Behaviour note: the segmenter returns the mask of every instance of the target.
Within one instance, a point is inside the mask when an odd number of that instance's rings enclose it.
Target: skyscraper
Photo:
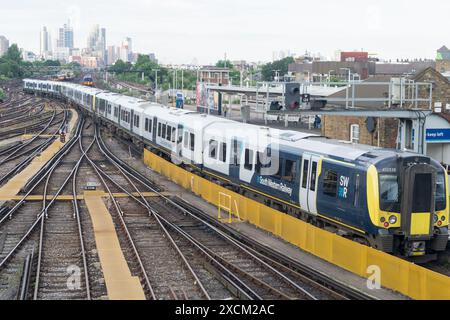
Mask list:
[[[113,44],[112,46],[108,46],[107,53],[107,62],[106,60],[107,65],[113,65],[117,60],[118,59],[117,54],[117,49]]]
[[[70,24],[69,20],[63,27],[58,29],[58,34],[57,45],[54,53],[57,60],[63,61],[67,62],[71,53],[71,52],[74,47],[74,36],[73,29]]]
[[[9,46],[9,41],[6,37],[2,36],[0,36],[0,57],[4,55],[8,50]]]
[[[90,54],[100,59],[104,62],[106,62],[107,57],[106,46],[106,29],[104,28],[100,28],[99,25],[94,25],[88,37],[87,44],[87,48]]]
[[[70,21],[69,20],[67,24],[66,24],[61,28],[59,28],[59,36],[57,42],[57,47],[60,48],[64,48],[73,49],[74,47],[74,36],[73,29],[70,25]]]
[[[128,37],[123,40],[122,45],[120,49],[120,59],[126,62],[130,62],[132,59],[132,39]]]
[[[40,34],[40,55],[42,58],[46,58],[46,56],[48,56],[51,51],[50,35],[46,26],[44,26],[41,31]]]

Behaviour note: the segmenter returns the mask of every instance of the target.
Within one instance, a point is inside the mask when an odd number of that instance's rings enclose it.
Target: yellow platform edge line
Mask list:
[[[23,199],[23,196],[18,195],[14,196],[6,196],[0,195],[0,201],[19,201]],[[61,195],[56,197],[55,201],[73,201],[75,198],[71,195]],[[25,198],[25,201],[42,201],[44,197],[43,195],[30,195]],[[129,198],[130,195],[123,193],[113,193],[113,198]],[[159,197],[160,195],[156,193],[150,192],[145,192],[141,194],[145,197]],[[109,193],[102,192],[98,195],[104,198],[109,197]],[[174,193],[166,192],[160,193],[165,196],[172,196]],[[47,195],[45,200],[52,200],[54,197],[54,195]],[[77,200],[84,200],[84,195],[77,195]],[[137,193],[130,193],[137,198],[141,196]]]

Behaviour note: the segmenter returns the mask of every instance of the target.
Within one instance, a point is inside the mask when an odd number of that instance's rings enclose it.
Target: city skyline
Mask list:
[[[417,1],[389,1],[383,0],[363,5],[353,0],[347,0],[338,4],[330,0],[326,0],[314,5],[305,2],[281,1],[275,9],[269,0],[241,3],[236,0],[226,1],[192,1],[170,0],[163,3],[155,1],[136,1],[131,5],[101,1],[89,2],[84,0],[76,2],[63,1],[55,3],[45,0],[37,4],[29,0],[25,0],[20,3],[7,3],[3,9],[5,22],[2,28],[2,35],[26,50],[40,54],[39,34],[43,26],[47,26],[55,48],[56,36],[55,31],[70,18],[74,32],[74,48],[84,49],[92,26],[99,24],[108,30],[107,46],[118,45],[127,37],[133,38],[134,52],[146,53],[155,52],[163,63],[189,63],[195,59],[201,64],[209,64],[223,58],[225,52],[230,60],[243,59],[251,61],[272,61],[273,51],[290,51],[299,55],[307,50],[331,58],[337,50],[364,50],[377,54],[383,59],[435,58],[436,49],[450,42],[450,38],[445,34],[445,8],[450,9],[450,4],[435,0],[429,0],[427,7],[419,7]],[[422,18],[423,23],[411,25],[407,21]],[[22,17],[21,21],[26,20],[28,24],[17,24],[19,13]],[[24,3],[33,9],[22,12]],[[333,22],[336,28],[332,28],[322,21]],[[270,18],[284,16],[285,20],[279,21]],[[396,12],[403,12],[402,16],[396,16]],[[437,5],[443,10],[435,10]],[[106,14],[94,14],[100,11]]]

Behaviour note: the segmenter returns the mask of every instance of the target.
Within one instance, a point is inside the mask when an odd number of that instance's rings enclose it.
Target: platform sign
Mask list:
[[[429,142],[450,142],[450,129],[427,129],[426,132],[426,141]]]
[[[197,102],[197,108],[209,109],[213,112],[217,110],[218,108],[218,94],[213,92],[211,92],[207,89],[205,84],[199,82],[197,85]]]

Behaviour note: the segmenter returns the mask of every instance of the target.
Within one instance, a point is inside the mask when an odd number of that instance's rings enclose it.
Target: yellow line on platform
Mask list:
[[[20,195],[10,196],[9,195],[5,196],[2,194],[0,194],[0,201],[20,201],[24,197]],[[75,198],[71,195],[61,195],[56,197],[56,201],[73,201]],[[26,201],[42,201],[44,197],[41,195],[31,195],[25,198]],[[130,197],[127,193],[113,193],[113,198],[126,198]],[[160,195],[156,193],[150,192],[143,192],[142,194],[146,197],[159,197]],[[109,194],[104,192],[98,191],[101,197],[105,198],[110,196]],[[45,200],[52,200],[54,197],[54,195],[47,195]],[[167,192],[160,193],[165,196],[170,196],[174,193]],[[84,195],[77,195],[77,200],[84,200]],[[137,192],[131,194],[136,197],[141,197]]]
[[[103,202],[103,192],[95,191],[85,191],[84,198],[92,221],[98,253],[104,276],[107,289],[108,296],[110,300],[145,300],[145,295],[138,277],[132,275],[124,256],[117,235],[111,215]]]
[[[37,136],[41,138],[50,138],[56,136],[54,135],[38,135],[28,134],[24,134],[21,136],[22,140],[26,140],[31,139]]]

